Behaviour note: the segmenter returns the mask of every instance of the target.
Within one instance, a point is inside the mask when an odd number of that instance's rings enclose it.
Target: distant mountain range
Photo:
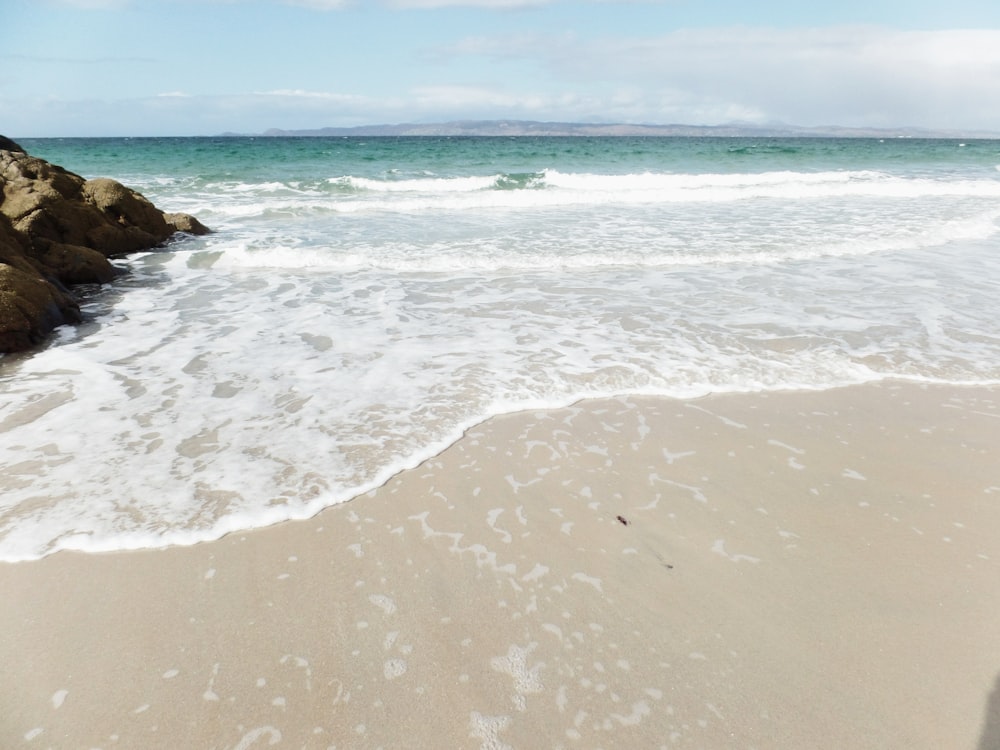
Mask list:
[[[271,129],[264,132],[263,136],[317,136],[334,137],[357,136],[615,136],[762,137],[845,137],[908,138],[998,138],[1000,133],[984,131],[948,131],[905,127],[899,128],[829,127],[804,127],[781,124],[764,125],[734,124],[707,126],[676,124],[604,124],[548,122],[513,120],[469,120],[424,124],[409,123],[293,130]]]

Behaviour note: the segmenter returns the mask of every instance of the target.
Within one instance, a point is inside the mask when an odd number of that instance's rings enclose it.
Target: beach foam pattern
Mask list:
[[[168,168],[190,142],[135,146],[134,163],[112,153],[102,162],[167,209],[192,211],[218,232],[131,258],[132,273],[86,305],[90,324],[60,331],[56,344],[29,358],[0,363],[1,560],[30,558],[62,548],[102,550],[188,543],[300,516],[364,492],[443,449],[469,427],[496,413],[570,404],[579,398],[634,393],[689,397],[711,392],[825,388],[888,378],[957,383],[1000,383],[995,279],[1000,277],[996,153],[938,146],[898,167],[899,146],[888,156],[864,156],[857,145],[795,161],[786,152],[739,164],[717,143],[709,155],[626,151],[631,141],[604,141],[597,156],[572,141],[563,155],[543,142],[533,155],[525,144],[420,145],[421,153],[381,143],[372,163],[321,139],[309,145],[237,141],[247,160],[210,151],[201,166]],[[161,156],[140,170],[141,154]]]
[[[926,693],[926,674],[946,706],[978,718],[980,687],[992,684],[995,666],[982,661],[982,643],[995,643],[996,504],[981,501],[997,489],[988,450],[1000,409],[995,391],[895,384],[840,392],[687,401],[629,396],[489,420],[419,468],[313,520],[152,555],[58,556],[34,565],[0,567],[10,577],[33,575],[7,621],[17,697],[7,731],[13,745],[71,738],[75,746],[364,747],[728,747],[736,736],[748,746],[809,747],[820,726],[835,747],[880,748],[899,736],[912,748],[936,748],[979,728],[946,710],[950,724],[914,725],[905,707]],[[940,622],[980,633],[941,654]],[[87,631],[70,615],[100,599]],[[84,638],[99,645],[101,659],[72,646]],[[971,700],[953,695],[972,675]],[[19,642],[35,649],[34,659],[16,657]],[[36,622],[46,622],[48,637],[38,643]],[[787,464],[791,454],[810,471]]]

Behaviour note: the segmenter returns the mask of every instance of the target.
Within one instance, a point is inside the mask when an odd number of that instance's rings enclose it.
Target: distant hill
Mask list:
[[[925,138],[998,138],[1000,133],[982,131],[947,131],[904,127],[900,128],[802,127],[782,124],[766,125],[732,124],[713,126],[674,124],[604,124],[549,122],[510,120],[469,120],[424,124],[410,123],[295,130],[270,129],[261,134],[265,136],[323,136],[328,137],[371,136],[629,136],[748,137],[828,137]]]

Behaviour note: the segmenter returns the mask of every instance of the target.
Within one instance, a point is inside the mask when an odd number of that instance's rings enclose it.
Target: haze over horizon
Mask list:
[[[191,135],[368,126],[380,123],[424,123],[501,119],[556,122],[717,125],[789,123],[800,127],[913,128],[957,132],[1000,132],[1000,4],[983,0],[958,0],[952,4],[850,1],[816,7],[790,7],[783,3],[691,2],[684,0],[566,2],[540,0],[7,0],[4,10],[5,48],[0,54],[0,130],[10,137]]]

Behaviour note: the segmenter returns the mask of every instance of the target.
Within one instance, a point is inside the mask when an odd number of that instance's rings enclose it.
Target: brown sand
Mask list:
[[[0,748],[658,748],[948,748],[994,750],[1000,730],[1000,390],[883,385],[810,393],[713,397],[691,402],[638,398],[583,403],[571,409],[514,415],[481,425],[443,454],[370,494],[315,517],[188,548],[101,555],[58,553],[38,562],[0,565]]]

